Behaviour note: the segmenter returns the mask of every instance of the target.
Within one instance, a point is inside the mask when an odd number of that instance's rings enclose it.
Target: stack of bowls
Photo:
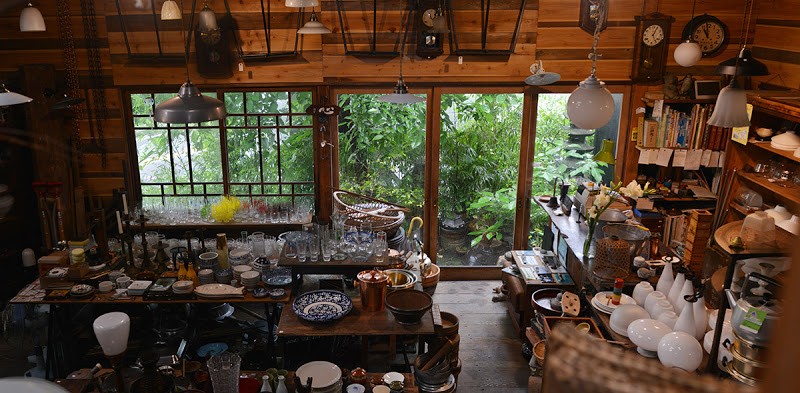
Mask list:
[[[218,262],[219,253],[214,252],[201,253],[198,257],[199,261],[199,269],[216,269]]]
[[[310,376],[312,379],[311,393],[340,393],[342,390],[342,372],[339,367],[332,363],[324,361],[312,361],[299,367],[296,372],[296,376],[300,379],[301,383],[305,383]]]
[[[415,382],[420,392],[451,392],[455,391],[455,378],[451,371],[451,363],[445,356],[436,364],[423,372],[420,368],[432,355],[431,353],[426,353],[419,356],[415,360],[414,374]]]
[[[221,269],[216,271],[214,275],[215,275],[215,278],[218,283],[226,284],[230,284],[233,276],[233,272],[232,269],[228,268],[229,269]]]
[[[247,288],[251,290],[255,288],[259,283],[261,274],[258,272],[250,270],[252,271],[247,271],[241,274],[241,278],[239,282]]]
[[[231,251],[229,255],[230,257],[230,264],[233,266],[246,265],[250,263],[251,257],[250,251],[244,248],[238,248]]]
[[[174,294],[190,294],[193,290],[193,282],[190,280],[182,280],[180,281],[176,281],[172,286],[172,290]]]
[[[241,277],[242,273],[243,273],[254,270],[248,265],[237,265],[233,267],[233,279],[238,280],[236,281],[242,282]]]
[[[85,250],[82,248],[76,248],[71,250],[70,259],[71,257],[71,263],[74,264],[82,263],[86,262],[85,254]]]
[[[214,283],[214,272],[211,268],[207,268],[205,269],[201,269],[198,273],[198,279],[200,284],[209,284]]]
[[[264,257],[257,257],[251,264],[253,270],[257,271],[262,273],[269,269],[270,264],[268,258]]]

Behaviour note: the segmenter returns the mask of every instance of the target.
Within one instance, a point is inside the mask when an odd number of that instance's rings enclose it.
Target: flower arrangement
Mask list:
[[[623,187],[621,181],[616,184],[612,183],[608,186],[601,185],[599,194],[595,197],[592,206],[587,211],[587,223],[589,232],[584,244],[583,253],[585,257],[588,253],[599,218],[610,206],[617,199],[623,197],[629,198],[634,200],[650,194],[655,190],[649,188],[649,182],[647,182],[643,188],[633,179],[629,184]]]
[[[220,201],[212,205],[211,206],[211,217],[217,222],[229,222],[233,221],[234,216],[241,206],[240,200],[234,196],[222,196]]]

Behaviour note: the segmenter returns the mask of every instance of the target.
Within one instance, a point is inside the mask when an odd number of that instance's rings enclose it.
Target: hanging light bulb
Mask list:
[[[46,27],[45,22],[41,13],[37,8],[33,7],[32,3],[28,3],[27,7],[22,10],[19,23],[21,32],[41,32],[46,31]]]
[[[182,13],[177,3],[173,0],[166,0],[163,4],[161,10],[160,16],[162,20],[180,20],[182,17]]]
[[[200,11],[198,16],[199,22],[198,28],[200,32],[205,33],[209,33],[218,29],[217,19],[215,13],[211,10],[206,2],[204,2],[204,8]]]
[[[702,51],[698,43],[693,41],[690,32],[690,35],[686,37],[686,40],[679,45],[675,50],[673,54],[675,61],[680,65],[684,67],[690,67],[695,65],[702,57]],[[690,20],[694,20],[696,0],[693,1],[692,15]]]
[[[297,32],[299,34],[328,34],[332,31],[323,24],[319,22],[314,11],[312,9],[311,17],[309,21],[304,24]]]
[[[319,4],[318,0],[286,0],[285,2],[285,6],[288,7],[297,8],[314,7],[319,6]]]
[[[593,41],[592,50],[589,56],[592,61],[592,66],[590,76],[581,82],[568,98],[567,109],[567,114],[571,122],[581,129],[595,129],[603,126],[608,123],[614,113],[615,107],[612,95],[605,87],[605,83],[596,78],[597,49],[602,18],[598,17],[604,12],[601,1],[598,5],[593,4],[590,9],[591,17],[596,23]]]

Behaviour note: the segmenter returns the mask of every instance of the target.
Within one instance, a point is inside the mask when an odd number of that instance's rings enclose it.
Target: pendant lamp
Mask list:
[[[116,376],[116,386],[118,392],[125,392],[125,386],[122,374],[122,366],[124,354],[127,349],[130,330],[130,318],[126,313],[120,312],[109,312],[96,318],[93,323],[93,330],[105,356],[110,360]]]
[[[20,32],[41,32],[46,31],[46,27],[45,22],[41,13],[37,8],[33,7],[32,3],[28,3],[27,7],[23,9],[20,15]]]
[[[616,163],[614,151],[614,142],[610,139],[603,139],[603,141],[601,149],[593,158],[594,161],[603,162],[610,165],[614,165]]]
[[[181,10],[178,5],[174,0],[166,0],[163,4],[161,10],[160,16],[162,20],[179,20],[182,18],[182,14]]]
[[[690,32],[690,35],[686,37],[686,40],[679,45],[675,50],[673,55],[676,62],[683,67],[690,67],[695,65],[702,57],[702,51],[698,43],[693,41]],[[694,20],[696,0],[693,1],[692,15],[690,20]]]
[[[589,56],[592,61],[592,66],[590,76],[581,82],[568,98],[567,114],[571,122],[579,128],[586,129],[594,129],[604,126],[611,118],[615,109],[614,101],[612,95],[605,87],[605,83],[596,78],[597,49],[601,27],[601,15],[606,12],[602,2],[590,5],[591,19],[595,21],[592,50]]]
[[[182,124],[191,123],[197,123],[222,119],[227,116],[226,108],[223,102],[215,98],[206,96],[201,94],[198,87],[191,82],[189,76],[189,53],[191,34],[187,34],[189,42],[186,45],[185,58],[186,70],[186,81],[180,88],[177,96],[169,99],[156,106],[153,116],[155,120],[161,123],[178,123]]]
[[[717,97],[713,112],[707,122],[709,125],[728,128],[735,127],[746,127],[750,125],[747,112],[747,99],[745,91],[738,87],[735,75],[731,80],[730,84],[721,90]]]
[[[311,17],[309,21],[304,24],[304,26],[297,30],[297,34],[328,34],[332,31],[325,26],[325,25],[318,21],[316,14],[312,9]]]
[[[286,0],[285,2],[285,6],[288,7],[297,8],[314,7],[319,6],[319,1],[317,0]]]
[[[761,76],[770,75],[766,65],[752,57],[752,53],[746,47],[749,31],[749,25],[752,13],[752,0],[747,2],[746,7],[743,28],[740,41],[742,46],[737,56],[726,60],[720,63],[716,69],[716,73],[720,75],[747,76]]]
[[[425,101],[425,98],[410,94],[406,85],[403,79],[402,68],[404,53],[404,48],[408,29],[406,26],[406,30],[403,36],[400,51],[400,56],[399,77],[392,93],[390,94],[383,95],[377,98],[378,101],[399,104],[412,104]]]
[[[209,7],[207,2],[204,2],[204,6],[198,15],[199,22],[198,27],[199,32],[208,33],[214,31],[218,29],[217,19],[215,13]]]
[[[0,106],[7,106],[14,105],[31,102],[33,99],[29,97],[11,91],[6,88],[5,84],[0,83]]]

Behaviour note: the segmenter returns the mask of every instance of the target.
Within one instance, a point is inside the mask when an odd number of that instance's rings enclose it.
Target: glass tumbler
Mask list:
[[[309,240],[305,238],[301,238],[297,240],[297,257],[300,262],[305,262],[308,256],[309,246]]]
[[[224,352],[213,356],[207,361],[207,365],[212,383],[213,391],[217,393],[238,393],[239,389],[240,370],[241,358],[238,354],[230,352]]]
[[[254,232],[250,237],[252,247],[252,251],[255,257],[262,257],[267,256],[265,236],[263,232]]]

